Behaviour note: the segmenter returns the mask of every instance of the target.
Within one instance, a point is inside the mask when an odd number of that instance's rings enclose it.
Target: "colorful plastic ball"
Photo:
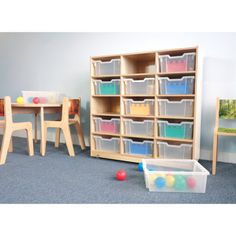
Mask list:
[[[33,99],[33,103],[36,104],[38,104],[40,101],[39,97],[34,97]]]
[[[174,187],[176,190],[180,190],[181,191],[186,189],[186,178],[185,180],[184,176],[178,175],[176,176],[175,177],[175,182]]]
[[[191,176],[190,175],[187,179],[187,186],[192,189],[195,188],[196,184],[196,180]]]
[[[120,181],[124,181],[126,178],[126,174],[125,170],[118,170],[116,174],[116,179]]]
[[[143,165],[144,164],[140,163],[138,165],[138,171],[143,172]]]
[[[157,188],[161,188],[165,187],[166,183],[166,182],[165,178],[161,177],[157,177],[155,181],[155,184]]]
[[[47,101],[45,97],[41,97],[40,99],[40,103],[46,103],[46,101]]]
[[[24,100],[22,96],[18,96],[20,97],[17,97],[16,102],[19,104],[23,104],[24,102]]]
[[[166,178],[166,183],[167,187],[173,187],[175,183],[175,177],[172,175],[167,175]]]

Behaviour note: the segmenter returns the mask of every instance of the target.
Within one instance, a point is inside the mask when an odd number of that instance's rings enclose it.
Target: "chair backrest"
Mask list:
[[[218,104],[219,102],[219,114],[218,112],[219,119],[236,119],[236,100],[224,99],[219,99]]]
[[[1,98],[0,101],[0,117],[4,116],[4,99]]]
[[[79,97],[78,99],[70,99],[69,102],[69,115],[79,115],[80,117],[80,105],[81,101]]]
[[[12,122],[12,113],[11,102],[11,98],[9,96],[5,96],[7,97],[4,97],[4,99],[0,99],[0,116],[1,116],[5,117],[5,121],[9,123],[10,122]]]

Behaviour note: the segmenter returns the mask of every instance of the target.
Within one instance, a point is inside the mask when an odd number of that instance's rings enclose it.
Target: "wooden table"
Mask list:
[[[43,126],[44,120],[44,114],[50,114],[61,113],[62,104],[24,104],[12,103],[12,113],[15,114],[34,114],[35,116],[35,128],[34,132],[38,131],[37,130],[37,115],[40,114],[41,132],[41,138],[40,149],[40,153],[42,153],[42,145],[43,141],[48,137],[45,137],[45,134]]]

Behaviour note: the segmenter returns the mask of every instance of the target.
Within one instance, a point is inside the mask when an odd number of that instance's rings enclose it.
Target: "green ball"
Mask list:
[[[187,186],[185,177],[180,175],[176,175],[175,177],[175,181],[174,188],[177,190],[181,191],[185,190]]]

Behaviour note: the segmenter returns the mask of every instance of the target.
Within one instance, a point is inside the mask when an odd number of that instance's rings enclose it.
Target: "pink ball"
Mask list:
[[[46,98],[45,97],[41,97],[40,99],[40,103],[46,103]]]
[[[116,179],[120,181],[124,181],[126,178],[126,174],[125,170],[118,170],[116,174]]]
[[[40,102],[39,97],[34,97],[33,99],[33,103],[36,104],[38,104]]]
[[[196,180],[192,177],[191,176],[187,178],[187,184],[189,188],[193,189],[196,185]]]

